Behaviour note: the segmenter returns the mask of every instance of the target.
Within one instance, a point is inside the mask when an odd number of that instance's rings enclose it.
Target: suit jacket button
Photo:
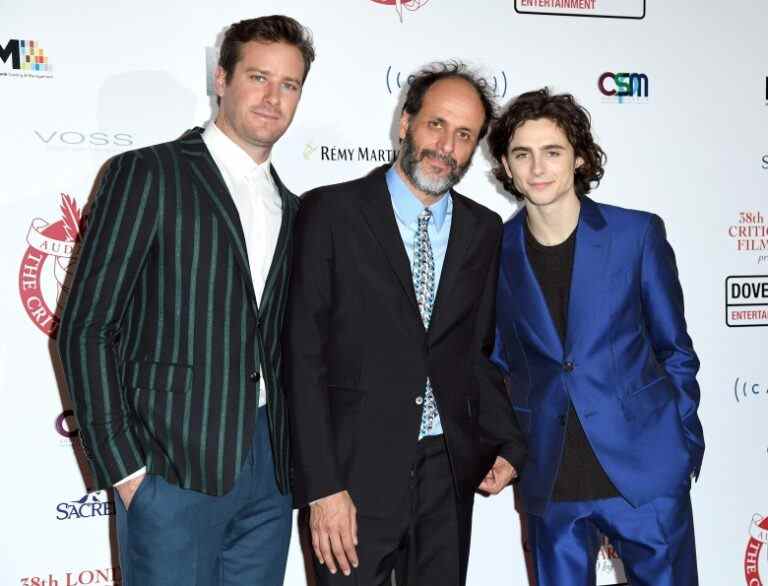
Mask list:
[[[575,369],[575,364],[571,361],[566,361],[563,365],[563,370],[566,372],[571,372]]]
[[[423,397],[421,396],[419,396],[415,398],[415,404],[420,406],[423,402]]]
[[[258,371],[254,371],[249,374],[249,379],[253,382],[258,382],[260,379],[260,374]]]
[[[564,415],[560,415],[558,418],[561,426],[565,426],[566,424],[566,416]]]

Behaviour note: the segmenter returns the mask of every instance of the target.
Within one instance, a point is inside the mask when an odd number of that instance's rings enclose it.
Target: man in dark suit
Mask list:
[[[501,228],[499,216],[452,190],[469,166],[478,141],[485,135],[494,106],[484,83],[457,64],[425,70],[412,78],[400,121],[401,150],[395,164],[354,181],[317,189],[305,194],[297,220],[292,280],[286,326],[285,363],[295,461],[294,495],[297,505],[311,504],[310,524],[321,584],[387,585],[392,569],[406,570],[397,583],[446,586],[465,582],[474,490],[497,493],[514,478],[526,453],[499,372],[488,359],[493,343],[494,292]]]
[[[698,583],[689,480],[698,475],[705,446],[697,411],[700,393],[696,378],[699,363],[686,330],[682,294],[674,257],[658,215],[599,204],[585,196],[603,177],[604,153],[592,138],[589,115],[570,95],[552,95],[544,88],[517,97],[494,124],[488,139],[498,165],[493,173],[524,205],[524,209],[505,225],[498,287],[495,362],[507,373],[517,419],[526,433],[531,457],[519,485],[523,509],[528,512],[529,539],[539,586],[594,586],[599,529],[618,550],[632,586],[693,586]]]
[[[291,527],[287,418],[281,379],[281,332],[286,303],[293,224],[299,201],[284,186],[270,162],[271,148],[291,123],[314,53],[309,32],[290,17],[272,16],[237,22],[226,31],[215,80],[220,112],[205,129],[195,128],[175,141],[125,153],[110,162],[94,202],[71,293],[62,317],[58,344],[97,490],[116,486],[117,525],[123,583],[129,586],[178,585],[282,584]]]

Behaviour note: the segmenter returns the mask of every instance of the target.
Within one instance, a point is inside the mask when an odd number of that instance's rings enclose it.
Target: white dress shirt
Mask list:
[[[270,171],[271,162],[269,158],[261,164],[257,164],[246,152],[219,129],[214,122],[209,122],[201,136],[222,175],[236,207],[243,230],[250,271],[257,302],[260,303],[273,258],[282,222],[282,201]],[[263,376],[259,382],[259,407],[266,405],[266,392]],[[144,467],[115,484],[117,486],[146,472]]]

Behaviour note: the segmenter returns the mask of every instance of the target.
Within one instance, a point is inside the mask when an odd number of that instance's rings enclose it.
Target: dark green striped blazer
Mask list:
[[[272,169],[283,203],[283,217],[275,254],[259,308],[255,298],[243,233],[237,210],[220,173],[202,140],[202,129],[196,127],[175,141],[121,154],[110,162],[93,204],[70,293],[61,317],[58,344],[82,439],[94,474],[95,489],[107,488],[142,466],[182,487],[220,496],[231,488],[247,456],[255,428],[258,409],[259,376],[266,382],[269,423],[278,485],[283,493],[288,490],[289,451],[286,410],[281,381],[281,336],[289,275],[293,223],[299,200],[287,190]]]

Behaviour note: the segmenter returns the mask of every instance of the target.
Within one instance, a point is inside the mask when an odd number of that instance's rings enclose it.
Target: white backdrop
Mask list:
[[[364,174],[389,154],[399,92],[409,73],[431,60],[457,58],[485,69],[503,103],[517,93],[545,85],[573,93],[592,111],[597,138],[609,155],[605,179],[593,197],[602,201],[656,211],[666,220],[669,236],[677,254],[691,335],[701,359],[702,416],[707,442],[703,472],[693,494],[701,583],[706,586],[768,585],[767,456],[768,377],[765,328],[766,323],[768,267],[768,199],[768,66],[765,39],[768,5],[759,0],[684,2],[629,0],[312,0],[231,0],[195,7],[190,2],[134,0],[130,3],[39,0],[32,5],[0,0],[0,247],[0,392],[3,404],[0,499],[0,585],[67,586],[120,583],[109,545],[111,496],[104,492],[89,496],[67,433],[75,431],[74,419],[61,415],[69,406],[56,380],[48,336],[79,208],[86,202],[99,167],[116,152],[174,138],[187,128],[210,118],[212,101],[206,92],[207,62],[223,28],[235,20],[277,12],[292,15],[314,30],[318,58],[309,76],[294,124],[274,150],[273,159],[283,179],[296,192]],[[511,491],[477,503],[469,577],[470,585],[527,583],[519,529]],[[479,153],[460,190],[508,218],[515,208],[491,180],[485,153]],[[632,73],[648,77],[638,98],[603,94],[623,85]],[[302,558],[294,537],[285,583],[304,585]],[[16,54],[42,55],[39,71],[13,67]],[[600,564],[600,583],[615,583],[608,555]]]

